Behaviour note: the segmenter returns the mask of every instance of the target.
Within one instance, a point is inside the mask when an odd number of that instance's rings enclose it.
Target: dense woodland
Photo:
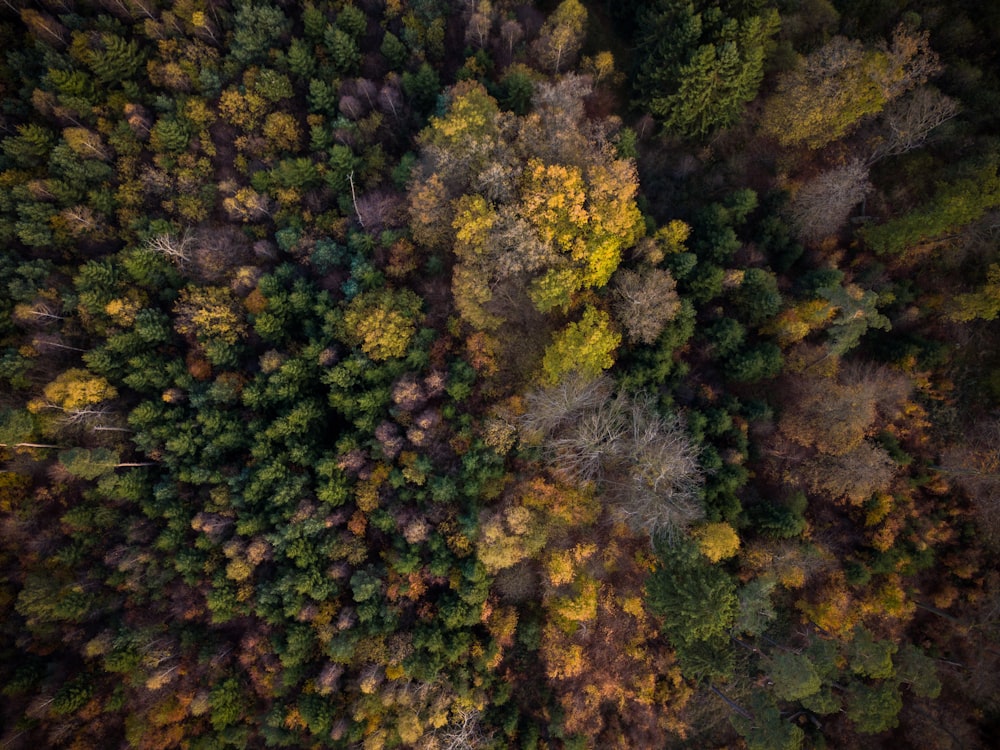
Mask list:
[[[594,0],[2,0],[0,25],[0,749],[347,748],[697,749],[904,748],[973,750],[994,746],[1000,717],[1000,4],[970,0]]]

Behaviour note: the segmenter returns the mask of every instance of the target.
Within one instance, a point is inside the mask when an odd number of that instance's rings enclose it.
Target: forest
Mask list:
[[[211,750],[273,748],[352,750],[988,750],[1000,729],[1000,3],[954,0],[1,0],[0,38],[0,750]]]

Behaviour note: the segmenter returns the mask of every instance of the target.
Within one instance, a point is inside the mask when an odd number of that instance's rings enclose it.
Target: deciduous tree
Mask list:
[[[546,20],[533,47],[533,51],[543,66],[558,74],[564,66],[570,65],[574,62],[584,38],[587,20],[587,11],[579,0],[563,0]]]
[[[784,145],[804,144],[811,148],[819,148],[847,134],[865,118],[880,113],[887,103],[926,80],[940,69],[937,56],[929,47],[927,32],[915,32],[901,25],[895,30],[890,46],[867,47],[858,41],[838,36],[805,58],[798,69],[781,75],[776,93],[767,101],[762,125],[765,131],[778,139]]]
[[[668,270],[651,268],[644,271],[625,270],[618,273],[612,285],[615,317],[624,327],[631,343],[653,344],[665,326],[680,310],[680,300],[676,291],[676,283]]]
[[[410,342],[416,332],[418,317],[422,304],[422,300],[410,291],[387,290],[362,293],[353,299],[344,312],[344,334],[349,341],[361,347],[362,351],[374,360],[381,360],[403,356],[406,352]]]
[[[606,313],[591,306],[587,306],[578,322],[572,322],[555,334],[552,344],[546,349],[542,364],[542,380],[551,386],[567,374],[576,372],[586,377],[594,377],[613,365],[615,352],[621,340],[620,334],[615,330],[610,317]]]
[[[791,202],[790,209],[797,236],[803,241],[819,241],[836,233],[846,222],[852,209],[874,190],[868,179],[868,169],[858,159],[823,172],[801,186]]]
[[[702,478],[696,452],[679,417],[659,415],[648,399],[614,392],[607,378],[592,379],[576,374],[529,394],[528,408],[522,420],[526,440],[541,442],[556,468],[579,482],[594,481],[613,500],[616,511],[639,533],[671,535],[703,517],[704,513],[700,498]]]
[[[876,397],[857,386],[847,386],[828,379],[812,377],[802,377],[789,382],[787,390],[788,403],[779,420],[779,426],[784,434],[799,444],[815,448],[821,452],[831,455],[843,455],[859,447],[875,423],[876,415]]]

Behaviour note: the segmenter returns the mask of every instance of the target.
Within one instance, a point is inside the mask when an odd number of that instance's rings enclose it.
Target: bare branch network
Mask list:
[[[665,416],[657,412],[649,395],[636,396],[614,392],[610,379],[604,377],[589,381],[581,377],[575,377],[528,395],[528,410],[521,421],[522,436],[526,441],[538,443],[556,468],[577,482],[594,482],[614,502],[615,512],[634,529],[654,535],[672,535],[704,517],[701,495],[703,475],[698,463],[698,453],[687,434],[683,420],[676,415]]]
[[[182,268],[192,261],[191,253],[194,237],[190,229],[185,229],[180,236],[169,234],[161,234],[150,238],[146,245],[147,249],[166,257]]]

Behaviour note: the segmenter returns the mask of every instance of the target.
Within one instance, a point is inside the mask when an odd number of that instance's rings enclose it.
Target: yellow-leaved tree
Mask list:
[[[554,385],[567,375],[575,372],[587,377],[596,377],[614,364],[614,353],[621,341],[621,334],[616,331],[609,315],[589,305],[578,322],[571,322],[554,336],[553,343],[546,349],[542,366],[543,372],[542,381],[548,385]]]
[[[417,295],[407,290],[397,291],[384,289],[379,291],[362,293],[351,300],[344,313],[345,330],[347,339],[361,348],[364,353],[374,360],[383,360],[404,355],[416,330],[421,301]]]
[[[116,397],[117,393],[115,389],[105,378],[94,375],[81,368],[74,368],[63,372],[53,381],[44,388],[44,395],[47,402],[65,410],[73,410],[96,404]]]
[[[846,135],[865,118],[879,113],[888,103],[926,80],[940,69],[938,57],[929,47],[927,32],[916,32],[902,24],[895,29],[890,43],[867,46],[858,41],[837,36],[802,60],[798,68],[781,75],[775,94],[766,101],[762,123],[764,130],[785,145],[805,145],[811,148],[819,148]]]
[[[546,382],[552,383],[571,368],[595,375],[610,366],[621,337],[589,291],[607,285],[626,251],[644,237],[645,225],[635,200],[638,181],[633,161],[619,158],[611,143],[613,123],[589,120],[582,103],[591,90],[587,79],[568,74],[557,81],[536,84],[532,111],[522,117],[504,111],[480,84],[466,80],[450,90],[448,105],[420,136],[421,160],[409,193],[414,240],[432,252],[453,249],[452,291],[458,315],[474,332],[497,331],[507,324],[520,333],[496,338],[513,342],[498,358],[521,372],[536,369],[547,345],[541,369]],[[572,316],[568,325],[554,314]]]

